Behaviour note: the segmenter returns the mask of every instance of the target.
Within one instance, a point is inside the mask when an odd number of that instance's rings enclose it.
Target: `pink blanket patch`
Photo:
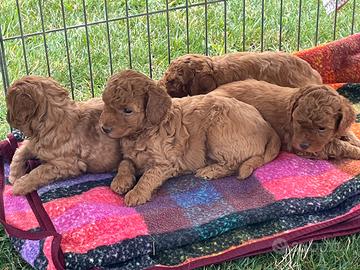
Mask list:
[[[105,245],[111,245],[117,243],[122,240],[134,238],[138,236],[149,234],[147,227],[142,217],[133,210],[133,214],[124,216],[115,216],[103,219],[84,225],[81,227],[65,233],[64,232],[61,245],[64,252],[69,252],[84,253],[97,247]]]
[[[334,191],[337,187],[354,177],[327,161],[321,160],[314,160],[304,159],[289,153],[282,153],[276,160],[264,166],[256,171],[256,176],[262,184],[264,188],[274,195],[275,199],[279,200],[291,198],[318,197],[327,195]]]

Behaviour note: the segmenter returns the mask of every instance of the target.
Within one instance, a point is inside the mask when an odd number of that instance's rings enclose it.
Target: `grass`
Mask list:
[[[360,236],[356,235],[312,244],[300,245],[289,250],[284,254],[273,253],[240,260],[208,268],[215,269],[360,269]],[[127,27],[126,19],[109,22],[110,48],[112,55],[112,66],[110,68],[107,28],[105,23],[88,27],[94,94],[100,95],[107,77],[111,74],[111,68],[115,71],[130,66]],[[170,60],[187,52],[186,11],[182,9],[169,11],[169,50],[170,58],[168,57],[167,16],[165,12],[149,16],[152,71],[153,78],[159,78],[166,68]],[[259,51],[261,47],[261,33],[262,23],[261,0],[245,1],[245,38],[243,43],[243,0],[228,0],[226,25],[227,29],[227,51]],[[282,34],[282,49],[289,52],[315,46],[315,29],[317,13],[317,0],[302,1],[300,28],[300,42],[297,44],[299,1],[283,1]],[[67,30],[69,45],[69,55],[75,100],[83,100],[91,97],[91,88],[85,27]],[[149,75],[149,60],[147,26],[147,16],[140,16],[129,19],[132,67]],[[63,30],[46,34],[51,76],[63,83],[66,87],[71,88],[64,35]],[[224,36],[224,3],[209,3],[207,11],[208,49],[209,55],[217,55],[225,53]],[[279,30],[280,0],[264,0],[263,50],[277,50],[279,46]],[[188,19],[189,29],[189,53],[205,53],[205,11],[203,6],[189,7]],[[31,74],[47,75],[47,64],[42,34],[24,39],[28,67]],[[4,41],[7,68],[10,82],[26,74],[23,49],[21,39]],[[15,0],[1,0],[0,5],[0,23],[2,30],[2,35],[6,38],[20,35],[20,31]],[[19,1],[24,33],[42,32],[42,27],[38,0]],[[360,2],[352,0],[337,13],[336,39],[346,36],[351,33],[353,3],[356,2],[354,32],[360,32],[360,20],[356,17],[360,10]],[[41,0],[45,30],[63,28],[60,0]],[[0,229],[0,269],[24,269],[25,265],[12,249],[3,231]],[[66,25],[70,26],[85,23],[81,1],[64,0]],[[327,15],[321,4],[320,9],[318,43],[333,41],[333,32],[334,14]],[[88,22],[105,20],[104,1],[86,0],[86,13]],[[107,0],[109,19],[125,16],[125,1]],[[146,12],[145,0],[129,0],[129,16]],[[0,134],[3,138],[8,131],[5,117],[4,95],[0,94]],[[148,11],[166,9],[166,0],[149,0]],[[169,0],[169,9],[185,5],[185,0]],[[201,0],[188,0],[189,5],[196,5]],[[3,88],[4,81],[0,80],[0,88]]]

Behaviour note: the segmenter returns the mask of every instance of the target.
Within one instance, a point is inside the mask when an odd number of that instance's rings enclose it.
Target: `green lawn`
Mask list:
[[[360,269],[360,236],[356,235],[317,243],[296,246],[283,254],[274,253],[240,260],[232,263],[227,263],[214,267],[224,269]],[[245,33],[245,43],[243,43],[243,0],[227,0],[227,51],[257,51],[261,49],[261,0],[246,0]],[[91,88],[86,40],[86,28],[68,29],[69,52],[75,99],[83,100],[91,97]],[[100,95],[106,79],[110,74],[108,39],[106,23],[88,26],[92,67],[93,85],[95,95]],[[159,78],[168,65],[167,13],[149,15],[152,71],[154,78]],[[149,75],[149,63],[147,25],[146,15],[129,19],[132,67]],[[64,31],[57,31],[46,35],[51,76],[58,80],[71,89],[64,35]],[[108,24],[110,35],[110,47],[112,55],[112,67],[114,71],[129,67],[127,24],[125,20],[114,20]],[[225,53],[224,38],[224,3],[209,3],[207,12],[208,20],[208,51],[211,56]],[[203,6],[196,6],[199,0],[189,0],[188,22],[189,26],[189,51],[193,53],[205,53],[205,14]],[[171,10],[169,14],[170,60],[187,52],[186,10]],[[283,2],[282,50],[291,52],[297,50],[299,1],[288,1]],[[277,50],[279,46],[279,32],[280,0],[265,0],[263,50]],[[318,0],[302,1],[299,49],[312,47],[315,43],[315,30]],[[24,39],[29,72],[33,74],[47,75],[47,68],[43,36],[35,35]],[[26,73],[22,43],[21,39],[4,41],[7,66],[10,82]],[[20,35],[20,31],[15,0],[0,0],[0,23],[3,37],[7,38]],[[21,0],[20,6],[23,30],[25,34],[43,31],[38,0]],[[352,9],[355,1],[355,17],[354,32],[360,32],[360,21],[357,17],[360,11],[360,1],[351,0],[337,13],[336,39],[346,36],[351,33]],[[63,28],[60,0],[41,0],[41,5],[44,18],[44,30]],[[0,269],[23,269],[24,265],[11,248],[4,232],[0,230]],[[318,44],[333,40],[333,30],[334,14],[327,15],[320,1]],[[64,0],[66,26],[71,26],[84,23],[82,1]],[[104,1],[86,0],[87,22],[104,21]],[[125,0],[107,0],[108,17],[112,19],[125,16]],[[146,12],[145,0],[129,0],[129,16]],[[4,96],[1,89],[0,100],[0,134],[3,138],[8,130],[5,118]],[[166,0],[149,0],[148,8],[150,12],[166,8]],[[168,0],[170,9],[185,5],[185,0]],[[3,89],[3,81],[0,79],[0,88]]]

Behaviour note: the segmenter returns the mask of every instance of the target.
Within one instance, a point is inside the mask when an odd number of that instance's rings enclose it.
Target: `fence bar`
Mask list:
[[[131,36],[130,32],[129,17],[129,13],[128,0],[125,0],[126,10],[125,8],[126,13],[126,17],[127,32],[128,44],[128,48],[129,64],[129,68],[132,69],[132,63],[131,46]]]
[[[188,0],[186,0],[185,4],[186,20],[186,38],[187,52],[189,55],[190,49],[189,45],[190,47],[189,34],[189,7]]]
[[[338,9],[337,11],[338,4],[338,0],[336,0],[335,5],[335,11],[334,20],[333,35],[333,40],[337,39],[336,38],[336,34],[337,20],[337,15]]]
[[[143,17],[147,15],[146,13],[138,13],[140,14],[129,15],[131,16],[116,17],[108,20],[108,22],[113,22],[120,21],[133,18]],[[106,23],[106,20],[98,20],[100,21],[91,22],[87,23],[87,26],[90,26],[102,24]],[[77,24],[79,25],[75,25],[69,26],[66,28],[69,30],[76,29],[80,28],[85,27],[85,24]],[[31,37],[39,35],[42,35],[42,32],[35,32],[31,33],[25,34],[23,36],[24,38]],[[53,29],[47,30],[45,32],[46,34],[51,33],[57,32],[64,31],[64,28],[57,28]],[[166,13],[166,9],[162,9],[164,10],[158,10],[149,12],[148,15],[154,15],[164,13]],[[16,35],[18,36],[5,37],[4,36],[3,41],[20,39],[22,35]],[[172,11],[181,10],[187,7],[184,6],[175,6],[177,7],[173,7],[169,8],[169,11]],[[189,8],[192,8],[205,5],[203,1],[202,3],[196,3],[189,5]],[[225,0],[214,0],[212,1],[207,4],[211,4],[220,3],[224,1]]]
[[[3,54],[1,49],[0,51],[0,64],[2,79],[4,91],[4,94],[6,97],[7,89],[5,75],[5,66],[3,62]]]
[[[318,44],[318,40],[319,26],[320,5],[320,0],[318,0],[317,3],[317,10],[316,25],[315,37],[315,41],[314,45],[316,46]]]
[[[2,77],[3,86],[4,90],[4,95],[6,98],[7,91],[8,86],[9,88],[9,81],[7,72],[6,59],[5,54],[4,43],[2,33],[2,29],[0,24],[0,66]],[[11,133],[12,132],[12,128],[9,124],[8,126]]]
[[[64,32],[65,41],[66,51],[67,60],[69,75],[71,91],[72,99],[74,99],[75,98],[74,93],[74,88],[72,76],[71,65],[69,49],[69,45],[67,33],[67,29],[65,15],[64,0],[61,0],[61,5],[62,17]]]
[[[24,59],[25,67],[27,76],[29,73],[29,69],[27,60],[26,51],[24,36],[22,22],[20,11],[19,2],[20,1],[16,0],[17,11],[18,13],[18,18],[19,24],[22,43],[22,44]]]
[[[301,23],[302,7],[302,0],[299,0],[298,18],[298,25],[297,42],[297,51],[299,51],[300,47],[300,43],[301,27]]]
[[[151,47],[150,30],[149,14],[148,5],[148,0],[146,0],[146,17],[147,33],[148,49],[149,67],[149,73],[151,79],[152,77],[152,60]]]
[[[224,52],[227,53],[227,0],[224,0]]]
[[[108,14],[108,9],[107,0],[104,0],[105,16],[106,23],[107,37],[108,46],[109,58],[110,74],[113,74],[112,54],[111,46],[110,33],[109,27]]]
[[[243,42],[243,51],[245,51],[246,33],[245,35],[246,28],[245,23],[246,25],[245,15],[246,17],[246,11],[245,0],[243,0],[243,5],[242,16],[243,20],[242,24],[243,28],[242,30],[243,30],[242,36]]]
[[[261,9],[262,7],[261,14],[261,52],[263,52],[264,48],[264,0],[262,0],[262,2]]]
[[[355,15],[356,0],[354,0],[353,3],[353,8],[352,19],[351,34],[355,33],[354,32]]]
[[[279,33],[279,51],[281,51],[282,47],[282,26],[283,10],[283,0],[280,0],[280,15],[279,26],[280,24]]]
[[[169,11],[168,0],[166,0],[166,17],[167,33],[167,48],[168,60],[168,64],[170,64],[171,60],[170,43],[170,30],[169,15]]]
[[[208,11],[207,0],[205,0],[205,7],[204,5],[205,11],[205,55],[208,55],[208,23],[207,25],[208,19]]]
[[[7,89],[9,86],[9,80],[7,68],[5,50],[4,43],[2,33],[2,29],[0,24],[0,52],[1,68],[3,81],[4,91],[6,95]]]
[[[8,86],[9,88],[9,82],[7,72],[5,56],[4,44],[2,37],[2,30],[0,25],[0,45],[1,43],[0,50],[0,67],[2,78],[3,85],[4,91],[4,95],[6,98],[7,91]],[[12,129],[10,125],[8,125],[9,127],[10,132],[12,132]]]
[[[45,30],[44,24],[43,11],[42,7],[41,0],[38,1],[40,14],[41,19],[41,23],[43,36],[43,41],[44,45],[45,55],[47,66],[47,70],[48,76],[51,76],[50,66],[49,62],[48,51],[48,46],[47,46]]]
[[[85,25],[85,29],[87,48],[88,58],[89,68],[90,82],[91,90],[91,94],[93,98],[94,96],[94,90],[93,79],[92,66],[91,55],[89,37],[88,28],[87,24],[87,20],[86,7],[85,0],[82,0],[83,9],[83,13]]]

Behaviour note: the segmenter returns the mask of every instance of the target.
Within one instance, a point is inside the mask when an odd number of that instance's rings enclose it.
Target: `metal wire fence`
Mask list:
[[[317,45],[321,42],[329,41],[360,31],[359,22],[356,17],[359,12],[359,1],[351,0],[340,10],[336,10],[330,15],[326,14],[321,0],[252,0],[213,0],[209,1],[183,0],[124,0],[120,1],[72,0],[2,0],[0,4],[0,49],[1,85],[5,92],[12,81],[25,74],[36,74],[52,76],[70,88],[73,99],[82,99],[99,94],[107,77],[115,71],[124,68],[135,68],[155,78],[159,77],[173,58],[186,53],[202,53],[208,55],[222,54],[230,51],[265,50],[279,50],[292,51]]]

